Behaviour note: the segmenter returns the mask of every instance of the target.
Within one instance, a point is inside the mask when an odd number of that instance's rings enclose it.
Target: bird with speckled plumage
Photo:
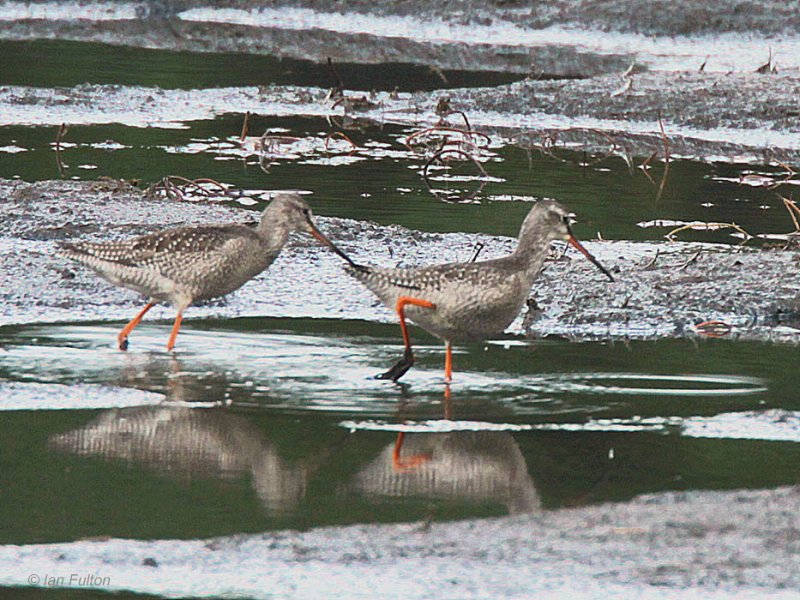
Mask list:
[[[268,268],[280,253],[292,231],[309,233],[349,262],[349,258],[321,233],[313,223],[311,209],[297,193],[278,194],[264,211],[257,226],[238,224],[198,225],[178,227],[118,242],[62,242],[60,254],[88,266],[112,284],[136,291],[148,298],[148,303],[118,334],[118,345],[121,350],[127,350],[129,333],[139,324],[146,313],[158,302],[169,302],[175,307],[177,314],[167,345],[169,351],[173,350],[185,309],[193,303],[229,294]]]
[[[418,268],[383,268],[349,264],[347,272],[361,282],[387,306],[398,313],[405,347],[404,356],[390,369],[377,377],[397,381],[414,365],[414,358],[406,323],[406,318],[445,342],[445,382],[452,380],[452,343],[481,340],[504,331],[518,315],[544,262],[552,240],[563,240],[575,247],[613,281],[613,277],[577,240],[570,229],[575,216],[556,201],[538,201],[530,210],[521,227],[516,250],[505,257],[480,262],[444,264]]]

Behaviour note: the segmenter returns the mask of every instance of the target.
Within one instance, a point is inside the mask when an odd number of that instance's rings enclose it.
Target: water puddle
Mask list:
[[[795,483],[800,475],[793,458],[800,450],[793,364],[785,364],[781,347],[717,340],[699,344],[669,340],[616,345],[554,341],[489,344],[456,348],[454,384],[445,387],[441,373],[443,358],[439,345],[419,341],[417,364],[400,386],[372,378],[395,361],[401,350],[394,325],[358,324],[334,320],[242,319],[191,327],[181,335],[185,349],[175,356],[157,349],[166,328],[144,326],[128,353],[113,349],[114,329],[104,326],[80,325],[3,328],[0,340],[0,390],[3,394],[3,452],[27,456],[8,477],[37,498],[37,521],[51,540],[103,535],[138,537],[208,536],[290,527],[420,518],[432,510],[436,520],[524,512],[569,505],[578,495],[593,503],[661,490],[754,487]],[[21,502],[11,501],[7,510],[12,526],[0,542],[41,540]],[[126,491],[124,500],[117,495],[84,497],[78,491],[100,483]],[[192,497],[191,530],[177,512],[185,510],[187,492]],[[67,502],[75,518],[55,525]],[[132,514],[155,503],[162,507],[130,521]],[[609,472],[609,481],[597,486],[597,470]],[[683,373],[688,359],[695,374]]]

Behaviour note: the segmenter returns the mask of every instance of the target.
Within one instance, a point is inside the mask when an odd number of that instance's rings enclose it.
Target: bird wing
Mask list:
[[[62,250],[69,257],[79,259],[85,257],[132,267],[151,267],[165,262],[171,262],[177,257],[187,260],[196,259],[206,255],[223,252],[232,243],[244,238],[257,237],[253,230],[243,225],[224,225],[216,226],[201,225],[176,228],[117,242],[74,242],[61,244]]]
[[[349,268],[348,272],[361,281],[376,293],[389,287],[395,287],[408,292],[409,295],[437,292],[455,286],[469,286],[478,278],[484,288],[494,290],[501,295],[518,283],[514,278],[510,278],[505,271],[485,268],[484,263],[450,263],[418,268],[398,268],[362,267],[358,269]]]

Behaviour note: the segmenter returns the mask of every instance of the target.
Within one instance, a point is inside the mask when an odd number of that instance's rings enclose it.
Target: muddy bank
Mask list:
[[[648,128],[653,135],[658,132],[658,118],[663,119],[674,154],[694,153],[693,145],[712,147],[716,144],[722,157],[728,151],[734,156],[744,147],[761,150],[768,162],[770,152],[797,155],[800,150],[800,74],[736,74],[647,72],[623,78],[617,75],[574,81],[540,81],[529,80],[492,89],[456,90],[449,93],[453,102],[466,111],[482,111],[505,115],[509,123],[542,120],[560,116],[582,121],[587,128],[595,125],[606,133],[615,128],[623,137],[640,138],[646,133],[642,128]],[[608,147],[608,137],[601,141],[595,136],[595,145]]]
[[[373,597],[376,589],[386,598],[562,598],[634,597],[643,598],[795,598],[800,588],[800,556],[797,537],[800,494],[795,487],[767,491],[689,492],[643,496],[631,502],[576,508],[515,517],[447,523],[416,523],[393,525],[365,525],[196,540],[141,541],[117,539],[56,544],[0,547],[0,556],[7,567],[0,576],[2,585],[29,585],[32,574],[94,573],[109,580],[94,585],[102,589],[186,596],[219,596],[263,598],[317,598],[336,587],[357,598]]]
[[[736,32],[773,34],[800,30],[800,14],[791,6],[759,1],[724,0],[710,4],[693,0],[680,0],[669,2],[633,3],[622,0],[613,0],[600,3],[586,0],[558,0],[554,2],[526,2],[522,0],[451,0],[441,3],[429,3],[416,0],[403,0],[392,2],[372,2],[368,0],[283,0],[276,5],[311,8],[320,10],[406,16],[415,15],[439,18],[464,24],[478,23],[485,24],[498,20],[508,21],[536,29],[559,25],[594,27],[604,31],[620,31],[669,36],[708,33]],[[263,2],[248,0],[230,0],[219,4],[226,7],[249,8],[264,6]],[[184,2],[176,3],[184,10],[191,5],[202,5],[202,2]],[[164,4],[151,1],[151,6]]]
[[[66,39],[175,50],[254,53],[317,60],[330,56],[341,62],[416,62],[441,69],[500,70],[522,73],[542,71],[554,76],[585,77],[622,70],[636,57],[658,65],[667,54],[688,55],[673,48],[676,36],[705,44],[708,48],[687,53],[696,57],[694,69],[709,55],[709,69],[721,69],[714,61],[726,62],[724,69],[749,69],[756,56],[740,51],[732,62],[727,48],[719,46],[721,35],[729,41],[753,40],[765,62],[771,45],[788,69],[794,66],[792,39],[800,32],[800,20],[794,7],[765,2],[739,2],[732,0],[712,5],[694,2],[634,4],[619,1],[599,3],[569,0],[554,3],[486,2],[463,0],[432,4],[415,0],[376,3],[359,0],[332,2],[305,0],[268,3],[249,0],[211,3],[200,1],[120,3],[100,2],[76,4],[72,2],[9,3],[5,10],[7,23],[0,35],[5,39]],[[646,48],[658,37],[663,48],[658,53]]]
[[[732,328],[724,334],[748,339],[798,341],[800,281],[795,275],[800,267],[800,252],[791,250],[755,250],[712,244],[603,241],[586,245],[614,274],[615,282],[609,284],[593,266],[574,253],[549,261],[531,293],[531,310],[513,324],[510,332],[537,337],[557,334],[571,338],[634,339],[696,335],[696,323],[720,319]],[[223,204],[189,203],[145,198],[140,190],[112,182],[45,181],[32,184],[16,181],[1,181],[0,192],[0,264],[4,275],[0,288],[3,324],[126,319],[141,302],[133,293],[110,286],[85,269],[55,255],[57,240],[126,236],[181,223],[252,220],[258,213],[238,207],[234,201]],[[391,321],[395,317],[341,271],[340,260],[304,236],[295,236],[273,267],[230,297],[192,309],[189,318],[251,316],[320,317]],[[324,231],[358,262],[395,266],[470,259],[477,242],[484,244],[482,259],[505,254],[514,247],[514,239],[472,234],[431,234],[343,219],[323,218],[319,221]],[[163,318],[171,318],[171,308],[163,307],[158,314]]]
[[[491,88],[447,89],[451,108],[466,113],[474,130],[504,136],[502,141],[540,149],[556,131],[559,144],[627,157],[663,156],[664,145],[658,120],[661,115],[672,156],[710,161],[770,163],[775,160],[800,165],[800,112],[795,99],[800,93],[800,75],[758,75],[680,74],[653,72],[633,76],[631,88],[616,95],[624,79],[614,76],[568,81],[530,80]],[[422,128],[436,125],[441,120],[436,109],[443,92],[392,95],[381,92],[374,97],[375,107],[350,112],[326,99],[326,89],[291,86],[244,87],[182,90],[106,85],[82,85],[69,88],[0,87],[0,125],[88,125],[114,123],[137,127],[181,127],[190,121],[213,119],[227,113],[251,113],[264,116],[327,116],[357,125],[359,119],[378,124],[394,124]],[[449,122],[463,127],[460,115],[453,115]]]
[[[88,42],[156,49],[197,52],[231,52],[247,54],[263,54],[322,63],[328,55],[338,63],[380,64],[405,63],[426,65],[435,71],[442,70],[495,71],[526,74],[532,71],[532,66],[555,77],[582,77],[625,70],[634,57],[626,52],[603,55],[571,47],[553,46],[530,48],[508,45],[473,45],[465,43],[433,43],[398,37],[385,37],[363,33],[341,33],[312,28],[300,31],[220,23],[191,22],[160,18],[140,21],[98,22],[88,27],[82,21],[29,21],[10,23],[0,31],[0,39],[21,40],[49,39]]]
[[[550,130],[581,129],[574,142],[592,149],[607,150],[610,134],[619,153],[646,157],[661,149],[659,117],[664,121],[674,155],[705,159],[800,163],[800,18],[792,7],[763,2],[725,2],[712,6],[685,0],[676,5],[580,2],[537,3],[456,1],[433,5],[415,0],[397,3],[339,2],[331,4],[312,0],[272,4],[244,1],[207,5],[199,1],[131,3],[5,3],[0,40],[58,39],[193,52],[231,52],[272,55],[324,63],[326,56],[339,63],[424,65],[447,81],[443,70],[514,72],[529,79],[515,84],[480,89],[448,90],[453,107],[467,112],[474,127],[515,136],[531,133],[538,137]],[[179,95],[157,89],[89,86],[54,90],[12,87],[0,89],[0,120],[3,124],[108,123],[159,125],[247,110],[257,114],[340,115],[344,106],[324,102],[325,89],[267,85],[262,88],[195,89]],[[443,92],[429,92],[395,100],[382,93],[376,99],[380,107],[357,115],[379,122],[430,125],[439,120],[434,110]],[[136,105],[135,115],[119,113]],[[415,89],[408,81],[397,81],[407,89]]]
[[[522,3],[458,1],[432,5],[418,1],[373,3],[358,1],[328,3],[311,1],[275,3],[253,2],[206,3],[201,2],[85,3],[60,2],[6,3],[0,38],[12,40],[54,39],[84,41],[181,51],[257,53],[322,62],[328,55],[339,62],[423,64],[435,69],[489,70],[557,77],[588,77],[622,71],[635,61],[648,68],[673,71],[694,70],[704,64],[707,71],[753,71],[772,57],[780,70],[797,71],[800,22],[795,9],[764,2],[726,2],[712,7],[686,0],[677,5],[659,3],[637,6],[622,2],[600,3],[568,1],[530,5]]]

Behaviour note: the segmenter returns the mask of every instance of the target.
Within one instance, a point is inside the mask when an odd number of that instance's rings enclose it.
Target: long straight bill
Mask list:
[[[336,245],[317,229],[315,225],[309,220],[309,225],[311,229],[311,233],[315,238],[328,247],[352,266],[357,267],[359,266],[347,255],[340,249]]]
[[[607,269],[590,253],[586,250],[574,236],[570,231],[570,236],[568,239],[569,244],[570,244],[578,250],[591,262],[601,271],[607,276],[610,281],[614,281],[613,277]]]

